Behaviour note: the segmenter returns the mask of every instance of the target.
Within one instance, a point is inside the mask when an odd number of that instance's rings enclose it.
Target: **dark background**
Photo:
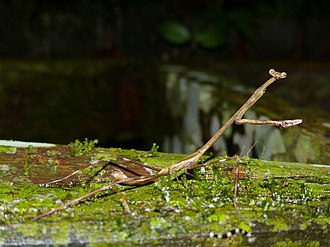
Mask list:
[[[160,1],[80,0],[64,1],[22,0],[0,1],[0,91],[1,95],[0,114],[2,121],[0,128],[0,139],[11,139],[67,143],[78,138],[100,139],[102,146],[134,147],[139,149],[150,148],[152,141],[161,142],[161,137],[170,127],[167,118],[163,95],[152,93],[164,90],[159,78],[158,66],[162,64],[181,64],[205,70],[214,63],[227,63],[228,73],[235,79],[244,80],[252,85],[259,82],[244,76],[243,72],[250,73],[258,67],[249,67],[251,63],[268,64],[272,61],[279,61],[298,66],[314,64],[308,68],[317,73],[329,64],[330,52],[330,24],[329,20],[330,2],[323,0],[224,1],[164,0]],[[310,85],[301,87],[307,89],[297,102],[302,107],[314,104],[318,99],[308,93],[314,86]],[[329,79],[319,95],[320,103],[317,107],[329,110]]]
[[[1,1],[0,6],[1,23],[0,28],[1,41],[0,52],[0,57],[31,58],[91,58],[98,57],[127,58],[136,57],[140,58],[151,57],[159,58],[170,50],[172,56],[189,59],[190,50],[194,50],[194,55],[220,59],[226,58],[249,59],[329,59],[330,53],[329,18],[330,2],[325,0],[314,1],[310,0],[237,1],[233,0],[223,1],[208,0],[204,1],[189,0],[137,1],[104,0],[94,1],[89,0],[71,1],[14,0],[12,1]],[[212,45],[196,41],[178,42],[179,46],[174,49],[173,44],[163,39],[159,31],[160,24],[167,21],[172,21],[182,24],[197,37],[202,31],[216,31],[214,35],[219,41]]]

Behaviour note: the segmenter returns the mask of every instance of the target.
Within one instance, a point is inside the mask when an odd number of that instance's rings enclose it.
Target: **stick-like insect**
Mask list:
[[[115,185],[120,184],[141,185],[157,181],[160,176],[165,176],[174,173],[178,176],[180,173],[185,171],[194,167],[194,166],[205,152],[214,144],[233,123],[238,124],[272,125],[284,128],[291,127],[302,123],[302,119],[286,120],[256,120],[242,119],[247,110],[255,104],[264,94],[268,86],[278,80],[286,78],[287,74],[284,72],[277,72],[273,69],[269,69],[269,73],[272,77],[254,91],[254,92],[250,97],[232,116],[211,138],[205,145],[192,154],[183,159],[176,162],[165,168],[160,169],[154,168],[155,173],[151,175],[147,169],[148,167],[144,165],[136,163],[139,167],[143,167],[143,172],[135,172],[132,176],[125,173],[122,168],[114,177],[118,180],[97,190],[91,192],[81,197],[75,199],[64,204],[59,207],[44,213],[34,218],[34,221],[50,215],[84,199],[101,191],[107,190]],[[82,170],[77,170],[77,171],[61,179],[53,181],[52,183],[61,181],[81,171]],[[118,158],[116,162],[112,162],[118,165]],[[93,163],[88,164],[93,166]]]

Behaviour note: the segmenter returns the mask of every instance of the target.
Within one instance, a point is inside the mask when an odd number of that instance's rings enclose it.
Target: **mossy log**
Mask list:
[[[133,161],[162,168],[184,157],[183,155],[161,153],[154,150],[146,151],[94,148],[83,150],[75,150],[73,146],[59,145],[43,147],[36,146],[32,144],[24,147],[1,146],[0,163],[0,246],[25,245],[98,245],[103,244],[140,245],[175,245],[204,246],[245,244],[247,246],[287,246],[293,243],[302,246],[329,246],[330,219],[330,166],[323,165],[256,160],[245,157],[234,159],[219,157],[212,158],[209,166],[198,168],[177,178],[173,174],[159,179],[157,182],[144,186],[130,186],[120,185],[96,195],[38,221],[32,221],[33,217],[108,184],[113,181],[111,164],[105,159],[78,174],[51,186],[44,186],[47,182],[64,177],[73,172],[88,166],[91,162],[110,153],[126,157]],[[209,232],[225,232],[234,228],[240,228],[252,233],[253,238],[238,236],[225,240],[209,238]],[[124,169],[139,172],[137,166],[128,162]],[[240,173],[239,180],[236,176],[236,169]],[[237,195],[233,192],[237,187]],[[202,160],[210,159],[203,156]]]

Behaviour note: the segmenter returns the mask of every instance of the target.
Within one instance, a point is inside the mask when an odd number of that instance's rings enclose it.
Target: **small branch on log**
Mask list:
[[[167,167],[157,171],[156,175],[139,175],[140,173],[134,175],[134,177],[129,177],[123,178],[122,176],[114,182],[97,190],[88,193],[81,197],[75,199],[64,204],[59,207],[37,216],[32,220],[38,220],[44,217],[50,216],[50,215],[71,205],[97,193],[113,187],[115,184],[142,185],[156,181],[161,176],[165,176],[176,172],[193,168],[200,158],[223,134],[233,123],[240,124],[272,125],[285,128],[297,125],[303,122],[301,119],[287,120],[280,120],[276,121],[272,120],[254,120],[242,119],[247,110],[253,106],[264,94],[268,86],[277,80],[286,78],[287,74],[284,72],[277,72],[273,69],[269,69],[269,73],[272,77],[261,86],[255,90],[251,96],[232,116],[214,135],[207,143],[195,152],[187,157]],[[67,178],[83,170],[81,169],[61,179],[56,180],[50,183],[62,181]],[[94,164],[90,163],[89,166]],[[126,158],[127,161],[130,161]]]

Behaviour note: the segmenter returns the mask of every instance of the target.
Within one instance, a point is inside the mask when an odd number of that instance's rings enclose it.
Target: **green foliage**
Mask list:
[[[98,140],[97,139],[89,141],[86,137],[85,139],[82,143],[80,140],[74,140],[76,141],[69,144],[67,145],[69,146],[71,150],[71,154],[74,156],[81,156],[85,153],[88,153],[92,151],[95,147],[95,146],[98,142]]]
[[[186,26],[178,22],[174,21],[170,21],[160,24],[158,28],[160,32],[164,39],[171,43],[180,45],[185,44],[189,42],[191,38],[190,32]]]
[[[214,29],[216,30],[211,30],[201,31],[197,33],[196,32],[195,41],[203,47],[208,48],[215,48],[220,46],[224,44],[226,39],[222,30]]]
[[[161,23],[158,28],[160,35],[168,42],[175,45],[183,45],[190,44],[194,47],[198,46],[209,49],[217,48],[225,44],[229,29],[233,29],[240,35],[249,42],[253,42],[253,15],[249,10],[241,8],[242,9],[227,10],[220,8],[216,8],[204,13],[199,17],[197,19],[190,28],[186,24],[172,20]]]

